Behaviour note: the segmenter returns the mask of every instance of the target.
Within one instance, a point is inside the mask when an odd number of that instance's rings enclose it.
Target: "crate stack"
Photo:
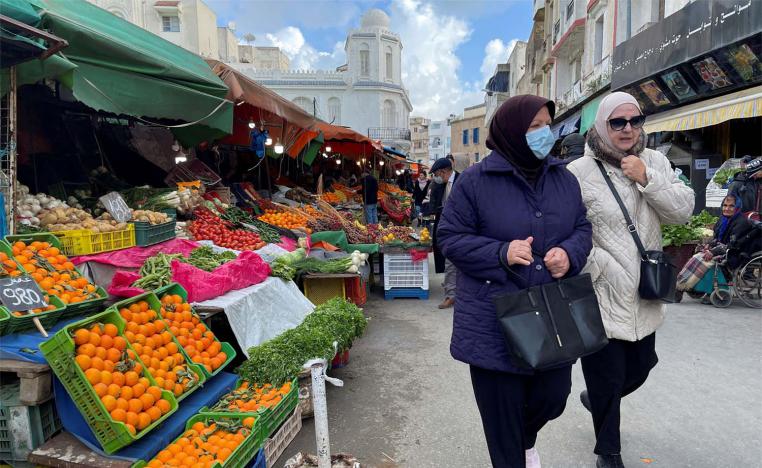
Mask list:
[[[412,256],[408,253],[386,253],[383,257],[384,295],[386,300],[397,298],[411,298],[428,299],[429,295],[429,274],[427,261],[414,261]]]

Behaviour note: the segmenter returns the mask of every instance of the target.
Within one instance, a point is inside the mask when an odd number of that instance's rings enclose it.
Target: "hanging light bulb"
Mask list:
[[[327,153],[330,153],[332,150],[331,146],[328,146],[325,148]]]
[[[385,163],[382,159],[380,162],[379,160],[379,165],[382,166],[384,166]]]
[[[337,165],[341,165],[341,159],[337,159],[336,162]]]
[[[401,176],[401,172],[400,170],[396,170],[395,174],[399,176],[400,174]]]
[[[250,119],[248,123],[248,127],[251,129],[254,129],[256,126],[256,124],[253,119]]]
[[[363,157],[361,160],[363,164],[364,163],[366,162],[366,158]]]
[[[325,152],[322,154],[324,158],[328,158],[328,156]]]
[[[273,142],[272,138],[268,137],[265,141],[265,145],[267,146],[271,146],[273,143]]]
[[[360,161],[358,161],[356,162],[357,166],[361,166],[361,165]]]
[[[277,154],[281,154],[284,152],[284,148],[282,144],[279,142],[275,144],[274,148],[274,152]]]

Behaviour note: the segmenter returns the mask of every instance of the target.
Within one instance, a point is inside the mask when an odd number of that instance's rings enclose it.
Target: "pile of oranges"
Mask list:
[[[76,364],[82,369],[88,382],[93,388],[113,420],[125,423],[131,434],[135,435],[159,419],[171,409],[170,402],[162,397],[162,390],[159,386],[151,385],[141,365],[135,359],[135,354],[127,348],[127,340],[119,335],[117,326],[111,323],[97,324],[74,330],[72,337],[76,346],[75,355]]]
[[[320,199],[332,205],[335,205],[345,201],[346,198],[343,198],[336,193],[334,192],[326,192],[326,193],[321,194]]]
[[[149,304],[145,301],[140,301],[121,309],[119,313],[126,322],[124,335],[159,387],[169,391],[178,397],[193,389],[198,382],[198,377],[195,372],[188,367],[183,356],[174,340],[171,332],[167,330],[165,322],[159,318],[157,312],[149,308]]]
[[[221,466],[246,439],[250,434],[255,421],[254,417],[242,419],[222,418],[210,423],[196,422],[179,438],[159,452],[154,459],[148,462],[147,467],[183,466],[197,468],[208,468],[219,462]]]
[[[43,292],[57,297],[65,304],[74,304],[93,299],[98,298],[95,286],[77,272],[73,263],[55,247],[46,242],[33,241],[29,245],[19,240],[12,245],[13,258],[37,283]],[[6,271],[10,276],[19,276],[22,272],[14,272],[15,266],[11,260],[4,253],[0,253],[0,258]]]
[[[262,408],[266,408],[270,409],[276,406],[291,390],[291,382],[287,382],[278,389],[269,384],[261,386],[252,386],[248,382],[244,381],[239,387],[221,398],[217,404],[212,409],[212,411],[219,412],[255,412]]]
[[[258,217],[259,220],[267,223],[287,229],[302,229],[311,234],[311,229],[306,228],[307,220],[304,216],[286,212],[279,212],[275,210],[267,209],[264,215]]]
[[[167,294],[161,298],[161,315],[167,322],[170,332],[174,334],[186,353],[194,363],[202,365],[210,374],[218,369],[227,361],[228,357],[222,350],[220,342],[216,340],[214,334],[192,310],[191,305],[183,300],[182,296]]]

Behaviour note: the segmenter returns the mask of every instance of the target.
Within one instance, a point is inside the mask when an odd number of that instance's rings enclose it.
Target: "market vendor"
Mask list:
[[[378,215],[377,211],[378,195],[378,183],[376,179],[369,171],[365,170],[362,175],[361,184],[365,218],[366,224],[378,224]]]
[[[443,286],[445,291],[445,297],[442,303],[437,307],[444,309],[452,307],[455,303],[456,285],[456,268],[450,261],[445,259],[438,245],[436,233],[440,218],[448,197],[452,190],[453,185],[460,174],[453,170],[452,161],[448,158],[444,158],[436,160],[432,167],[431,171],[435,185],[431,188],[430,207],[430,212],[435,214],[434,234],[433,238],[435,262],[435,269],[436,273],[444,273],[445,275]]]
[[[418,175],[418,178],[413,188],[413,192],[414,207],[413,218],[418,218],[422,213],[422,205],[425,198],[427,197],[431,182],[427,177],[426,171],[421,170]]]

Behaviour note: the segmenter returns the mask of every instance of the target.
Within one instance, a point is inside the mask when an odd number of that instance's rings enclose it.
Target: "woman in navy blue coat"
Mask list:
[[[578,274],[585,265],[592,246],[592,228],[587,219],[577,180],[566,168],[564,162],[548,156],[554,141],[550,126],[555,109],[553,102],[537,96],[523,95],[510,98],[497,111],[490,125],[487,146],[493,151],[486,159],[464,171],[449,198],[437,231],[438,240],[444,254],[458,269],[457,288],[451,349],[453,357],[470,365],[473,389],[480,412],[493,467],[540,467],[539,456],[534,448],[538,431],[549,421],[561,415],[571,388],[571,364],[542,372],[520,367],[514,362],[497,319],[493,299],[497,296]]]

